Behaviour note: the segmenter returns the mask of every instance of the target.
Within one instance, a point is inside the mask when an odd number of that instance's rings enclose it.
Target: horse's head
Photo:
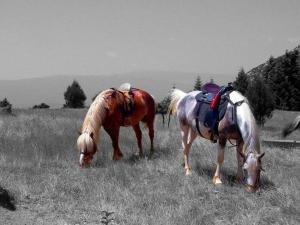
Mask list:
[[[81,133],[77,140],[77,145],[78,149],[80,152],[80,157],[79,161],[80,167],[83,167],[90,164],[94,154],[95,154],[97,150],[97,146],[94,140],[94,134],[92,133]]]
[[[247,191],[250,192],[255,192],[259,186],[260,178],[260,173],[263,169],[262,170],[261,160],[265,153],[260,154],[252,153],[254,152],[249,152],[247,155],[240,153],[244,161],[243,168],[242,166],[243,172],[243,184],[244,184]]]

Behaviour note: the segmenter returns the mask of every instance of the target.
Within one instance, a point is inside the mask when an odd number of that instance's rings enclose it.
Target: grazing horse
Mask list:
[[[227,140],[236,140],[237,145],[236,154],[238,165],[236,178],[238,182],[244,183],[246,190],[250,192],[254,192],[258,188],[259,184],[261,168],[261,158],[265,155],[260,153],[260,143],[256,123],[253,115],[250,109],[246,98],[236,91],[233,91],[228,94],[228,101],[226,110],[224,116],[219,122],[217,127],[218,135],[218,144],[217,165],[213,180],[213,184],[221,184],[220,173],[220,169],[224,159],[224,151]],[[211,141],[211,129],[200,122],[198,123],[197,117],[198,109],[196,96],[202,91],[194,91],[187,93],[177,89],[174,89],[171,95],[171,102],[169,108],[171,114],[176,114],[179,120],[181,131],[184,160],[186,175],[191,175],[191,168],[189,164],[189,153],[192,143],[198,134]]]
[[[150,94],[143,90],[132,88],[125,90],[120,90],[112,88],[101,92],[95,99],[91,105],[85,117],[80,134],[77,141],[77,146],[80,152],[80,158],[79,163],[81,167],[89,164],[97,150],[97,145],[99,137],[99,131],[102,126],[109,135],[112,141],[113,151],[113,160],[119,160],[123,155],[120,150],[118,142],[120,126],[132,126],[133,129],[136,135],[140,155],[143,155],[142,142],[141,143],[142,135],[139,123],[141,121],[145,123],[148,128],[151,145],[150,150],[151,154],[154,150],[153,146],[154,130],[153,126],[155,115],[155,103]]]
[[[296,117],[293,122],[289,123],[284,129],[282,133],[283,137],[285,137],[297,129],[300,129],[300,115]]]

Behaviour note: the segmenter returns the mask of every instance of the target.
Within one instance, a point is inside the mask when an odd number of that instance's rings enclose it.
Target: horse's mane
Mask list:
[[[90,134],[93,133],[94,138],[96,143],[97,143],[99,132],[100,126],[103,124],[105,116],[107,111],[106,109],[108,106],[108,102],[107,104],[106,98],[112,90],[108,89],[100,93],[94,100],[90,106],[88,111],[84,119],[81,132]]]
[[[250,108],[249,103],[246,97],[236,91],[232,91],[230,95],[230,99],[234,102],[239,102],[237,101],[243,100],[245,104],[241,104],[243,105],[237,107],[237,110],[243,110],[242,114],[246,123],[245,125],[238,124],[239,128],[240,128],[244,143],[244,147],[243,152],[247,154],[249,152],[253,152],[260,153],[260,147],[259,132],[256,123],[256,121]],[[247,128],[247,130],[243,132],[241,128]]]

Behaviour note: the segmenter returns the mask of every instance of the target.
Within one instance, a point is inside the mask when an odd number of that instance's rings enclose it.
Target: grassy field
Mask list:
[[[170,128],[163,127],[159,115],[156,120],[155,153],[152,157],[138,158],[133,154],[137,151],[135,136],[131,129],[122,127],[120,145],[125,157],[120,161],[112,161],[112,149],[109,137],[102,129],[100,133],[99,149],[90,168],[80,169],[78,165],[79,155],[75,147],[78,132],[86,110],[61,110],[15,110],[16,116],[0,116],[0,224],[110,224],[143,225],[223,224],[300,224],[300,151],[296,148],[273,148],[262,146],[266,154],[263,161],[264,172],[262,176],[261,187],[255,194],[246,193],[242,186],[234,183],[236,168],[235,150],[231,148],[226,149],[224,165],[221,170],[223,185],[215,187],[211,181],[215,168],[216,152],[214,144],[198,137],[191,150],[192,175],[188,177],[184,174],[180,135],[177,122],[173,119]],[[276,111],[272,120],[268,121],[261,132],[262,138],[280,138],[281,127],[293,119],[298,113]],[[143,128],[143,144],[147,156],[149,143],[146,131]],[[300,139],[299,131],[295,131],[288,139]],[[106,212],[115,212],[106,219],[101,219]],[[109,222],[110,217],[115,220]]]

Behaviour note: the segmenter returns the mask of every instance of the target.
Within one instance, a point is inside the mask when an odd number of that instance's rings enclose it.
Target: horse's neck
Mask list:
[[[106,116],[106,112],[104,104],[106,104],[103,98],[99,97],[97,97],[93,103],[91,105],[88,111],[83,124],[82,131],[83,132],[90,133],[88,134],[93,133],[95,142],[98,143],[98,142],[99,131],[104,121]]]

